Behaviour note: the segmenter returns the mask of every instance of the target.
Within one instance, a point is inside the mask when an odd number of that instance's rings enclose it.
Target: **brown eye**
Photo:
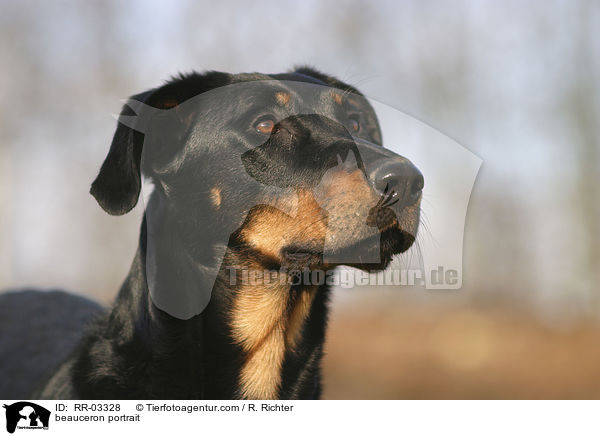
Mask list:
[[[354,132],[358,132],[360,129],[360,125],[358,120],[353,118],[351,120],[350,118],[351,126]]]
[[[256,131],[262,134],[271,134],[272,131],[274,127],[275,122],[271,119],[265,119],[259,122],[255,125]]]

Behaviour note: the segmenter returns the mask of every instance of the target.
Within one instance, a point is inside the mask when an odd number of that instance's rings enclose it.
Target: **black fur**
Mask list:
[[[251,147],[246,139],[257,133],[249,130],[250,97],[241,95],[226,101],[212,101],[210,107],[184,104],[194,97],[234,83],[248,83],[261,80],[284,80],[325,85],[360,96],[355,88],[310,68],[302,67],[291,73],[267,76],[258,74],[235,75],[213,72],[179,76],[163,86],[131,97],[159,110],[143,127],[118,125],[107,157],[90,191],[107,213],[115,215],[127,214],[136,204],[140,194],[142,174],[160,182],[147,207],[141,229],[139,247],[128,275],[111,310],[98,316],[77,347],[32,395],[39,398],[128,399],[223,399],[244,397],[240,387],[240,372],[248,355],[231,335],[231,310],[243,290],[228,283],[226,266],[252,262],[274,271],[284,266],[284,259],[255,250],[244,238],[242,230],[255,214],[264,211],[266,206],[255,204],[262,193],[247,183],[248,175],[266,186],[297,189],[314,187],[328,169],[336,164],[334,156],[354,153],[363,172],[367,171],[349,133],[347,120],[335,103],[318,101],[333,114],[329,118],[316,115],[290,117],[278,123],[269,140],[260,147]],[[319,398],[321,391],[320,362],[323,354],[329,289],[323,284],[317,291],[295,348],[286,348],[276,397],[283,399]],[[177,271],[177,284],[212,288],[211,299],[203,312],[182,320],[158,308],[156,302],[174,293],[172,271]],[[164,220],[167,233],[150,240],[157,246],[156,262],[170,267],[158,271],[155,278],[156,294],[150,294],[146,267],[148,260],[149,220]],[[377,227],[387,228],[382,239],[382,263],[367,269],[384,268],[393,254],[406,250],[413,240],[397,229],[389,229],[392,218]],[[365,99],[355,111],[360,112],[362,131],[353,135],[369,142],[374,154],[381,142],[381,133],[373,110]],[[214,283],[190,266],[189,257],[197,264],[218,270]],[[209,194],[210,186],[219,186],[221,197],[217,219]],[[289,306],[294,306],[306,288],[301,284],[289,288]],[[247,175],[231,170],[237,161],[229,161],[234,149],[241,156]],[[227,110],[237,115],[225,120],[218,116],[218,109]],[[121,115],[128,116],[141,113],[125,105]],[[401,158],[383,151],[377,159]],[[189,189],[198,179],[199,174],[204,187]],[[24,391],[10,388],[8,395],[22,395]],[[310,253],[318,258],[321,249],[312,247]],[[227,229],[228,240],[220,240],[223,229]],[[274,111],[274,102],[260,102]],[[161,198],[169,198],[169,206],[162,206]]]

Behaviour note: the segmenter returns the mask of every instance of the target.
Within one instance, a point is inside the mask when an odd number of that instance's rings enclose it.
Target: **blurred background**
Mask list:
[[[220,2],[184,1],[12,1],[0,2],[0,289],[26,287],[66,289],[109,304],[126,274],[137,244],[141,208],[118,219],[104,214],[87,191],[107,151],[117,122],[110,115],[118,112],[123,98],[157,85],[178,72],[207,69],[234,72],[282,72],[297,64],[309,64],[359,87],[368,96],[411,115],[447,135],[484,160],[472,194],[465,227],[463,289],[456,291],[431,291],[401,287],[362,287],[335,291],[324,364],[325,398],[600,398],[600,32],[600,3],[593,1],[388,1]]]

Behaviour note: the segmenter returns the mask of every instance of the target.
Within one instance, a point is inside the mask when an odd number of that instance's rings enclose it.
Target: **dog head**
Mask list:
[[[161,87],[132,97],[124,108],[109,153],[90,191],[109,214],[125,214],[137,204],[144,176],[154,187],[145,207],[147,261],[152,267],[148,278],[157,288],[172,287],[175,282],[189,288],[181,298],[190,299],[201,285],[211,288],[226,248],[241,250],[245,256],[254,258],[267,269],[316,267],[331,268],[337,265],[348,265],[367,270],[386,268],[393,255],[404,252],[413,244],[418,226],[423,176],[409,160],[382,147],[381,134],[375,112],[365,97],[352,87],[312,69],[302,68],[291,73],[274,75],[209,73],[181,76]],[[207,305],[204,297],[198,307]]]

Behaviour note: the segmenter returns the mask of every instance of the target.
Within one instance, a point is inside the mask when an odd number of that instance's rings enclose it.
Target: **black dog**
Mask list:
[[[181,76],[160,87],[135,96],[125,105],[109,153],[90,191],[107,213],[121,215],[134,208],[144,185],[145,211],[137,254],[112,310],[97,319],[73,353],[34,395],[43,398],[132,399],[136,398],[277,399],[319,398],[321,389],[320,366],[326,325],[329,282],[319,278],[341,264],[368,270],[385,269],[393,255],[406,251],[414,241],[418,225],[423,176],[408,160],[383,148],[376,115],[368,102],[355,88],[307,67],[279,75],[207,73]]]

